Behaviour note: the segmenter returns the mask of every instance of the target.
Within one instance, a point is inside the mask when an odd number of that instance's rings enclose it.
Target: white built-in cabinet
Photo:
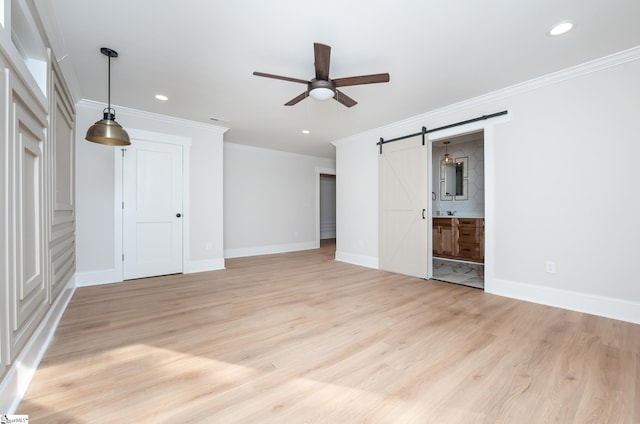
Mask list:
[[[14,1],[5,0],[3,6],[5,11],[0,40],[0,127],[2,133],[0,149],[0,292],[0,382],[5,377],[63,291],[68,297],[72,291],[70,284],[75,271],[75,239],[74,154],[75,110],[73,100],[55,60],[40,30],[37,18],[32,15],[32,3],[26,0]],[[19,31],[11,31],[11,18],[19,15],[21,23]],[[26,37],[24,45],[29,45],[28,53],[21,45],[21,40]],[[42,46],[35,49],[36,57],[30,58],[35,46]]]

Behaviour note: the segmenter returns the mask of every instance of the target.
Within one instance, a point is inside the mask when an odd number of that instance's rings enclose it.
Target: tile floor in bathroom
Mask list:
[[[480,264],[435,258],[433,258],[433,279],[464,285],[480,289],[484,289],[484,265]]]

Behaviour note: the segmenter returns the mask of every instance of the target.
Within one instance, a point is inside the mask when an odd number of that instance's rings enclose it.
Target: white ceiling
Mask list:
[[[118,50],[119,58],[112,59],[111,104],[132,108],[212,124],[210,116],[229,120],[218,124],[229,128],[224,141],[334,158],[334,149],[330,141],[420,114],[505,87],[640,45],[640,0],[371,0],[367,1],[247,0],[34,0],[48,28],[58,27],[51,40],[60,65],[76,79],[70,83],[76,97],[107,103],[107,58],[98,51],[103,46]],[[307,80],[314,76],[313,42],[332,45],[330,76],[334,78],[388,72],[391,82],[342,88],[343,92],[360,103],[349,109],[333,100],[322,102],[309,98],[289,108],[283,104],[305,90],[305,85],[253,76],[253,70]],[[552,25],[563,20],[575,21],[575,30],[554,39],[545,34]],[[156,93],[166,94],[170,100],[163,103],[153,98]],[[305,128],[312,132],[307,136],[300,132]]]

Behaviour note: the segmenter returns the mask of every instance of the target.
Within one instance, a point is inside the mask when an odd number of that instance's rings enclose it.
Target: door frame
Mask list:
[[[136,140],[176,145],[182,147],[182,170],[183,174],[182,183],[182,200],[183,204],[182,215],[183,230],[182,235],[182,265],[183,273],[185,264],[190,256],[190,184],[190,147],[193,140],[189,137],[128,128],[127,131],[133,144]],[[123,253],[123,220],[122,203],[124,199],[123,159],[122,152],[125,147],[114,149],[114,257],[114,264],[115,274],[120,277],[119,282],[124,281],[124,270],[122,257]]]
[[[315,227],[316,231],[315,242],[316,248],[320,248],[320,178],[321,174],[330,175],[336,176],[336,168],[329,168],[315,167],[315,197],[316,201],[315,216]],[[336,178],[336,191],[337,189],[337,176]],[[337,240],[337,233],[336,238]]]
[[[485,121],[479,121],[432,133],[428,138],[429,142],[461,135],[472,132],[484,131],[484,167],[485,189],[485,251],[484,274],[484,292],[493,293],[496,279],[495,274],[495,220],[496,216],[495,207],[495,185],[496,181],[495,166],[495,126],[512,120],[512,115],[508,114]],[[432,247],[428,252],[428,259],[432,264],[433,258]],[[433,239],[431,224],[428,231],[429,239]],[[431,201],[429,212],[432,219]],[[433,187],[429,186],[430,192],[433,191]],[[434,277],[430,274],[429,278]]]

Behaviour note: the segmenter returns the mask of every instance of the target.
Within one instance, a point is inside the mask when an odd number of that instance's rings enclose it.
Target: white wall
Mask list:
[[[336,172],[337,176],[336,199],[336,260],[360,265],[372,268],[378,268],[378,150],[374,143],[379,139],[373,134],[351,137],[336,144]]]
[[[633,224],[633,217],[640,216],[640,192],[633,183],[622,188],[613,181],[637,181],[638,175],[634,163],[640,156],[640,121],[637,116],[640,109],[640,47],[629,51],[426,114],[382,128],[337,141],[337,171],[340,176],[337,193],[337,257],[364,265],[377,262],[377,141],[381,136],[387,139],[419,131],[423,125],[432,128],[508,109],[510,121],[498,124],[490,121],[457,128],[461,132],[485,128],[486,236],[487,257],[485,287],[489,292],[640,323],[640,290],[636,268],[640,227]],[[556,274],[545,273],[545,261],[556,262]],[[610,157],[621,158],[613,164]],[[439,134],[432,133],[432,142]]]
[[[228,258],[307,249],[318,247],[318,212],[319,168],[335,168],[335,162],[330,159],[295,154],[229,143],[224,143],[224,255]]]
[[[223,248],[223,226],[222,189],[223,162],[222,149],[224,128],[147,113],[115,106],[117,122],[130,131],[147,132],[190,139],[189,172],[184,176],[188,181],[189,190],[185,195],[189,203],[185,213],[185,249],[184,272],[192,272],[224,268]],[[115,194],[118,189],[114,186],[116,166],[113,147],[87,142],[84,137],[89,126],[100,119],[104,105],[83,101],[77,107],[76,153],[77,178],[76,195],[77,201],[77,268],[76,280],[79,285],[85,285],[121,281],[122,277],[116,254],[121,242],[117,236],[118,223],[115,214]]]

